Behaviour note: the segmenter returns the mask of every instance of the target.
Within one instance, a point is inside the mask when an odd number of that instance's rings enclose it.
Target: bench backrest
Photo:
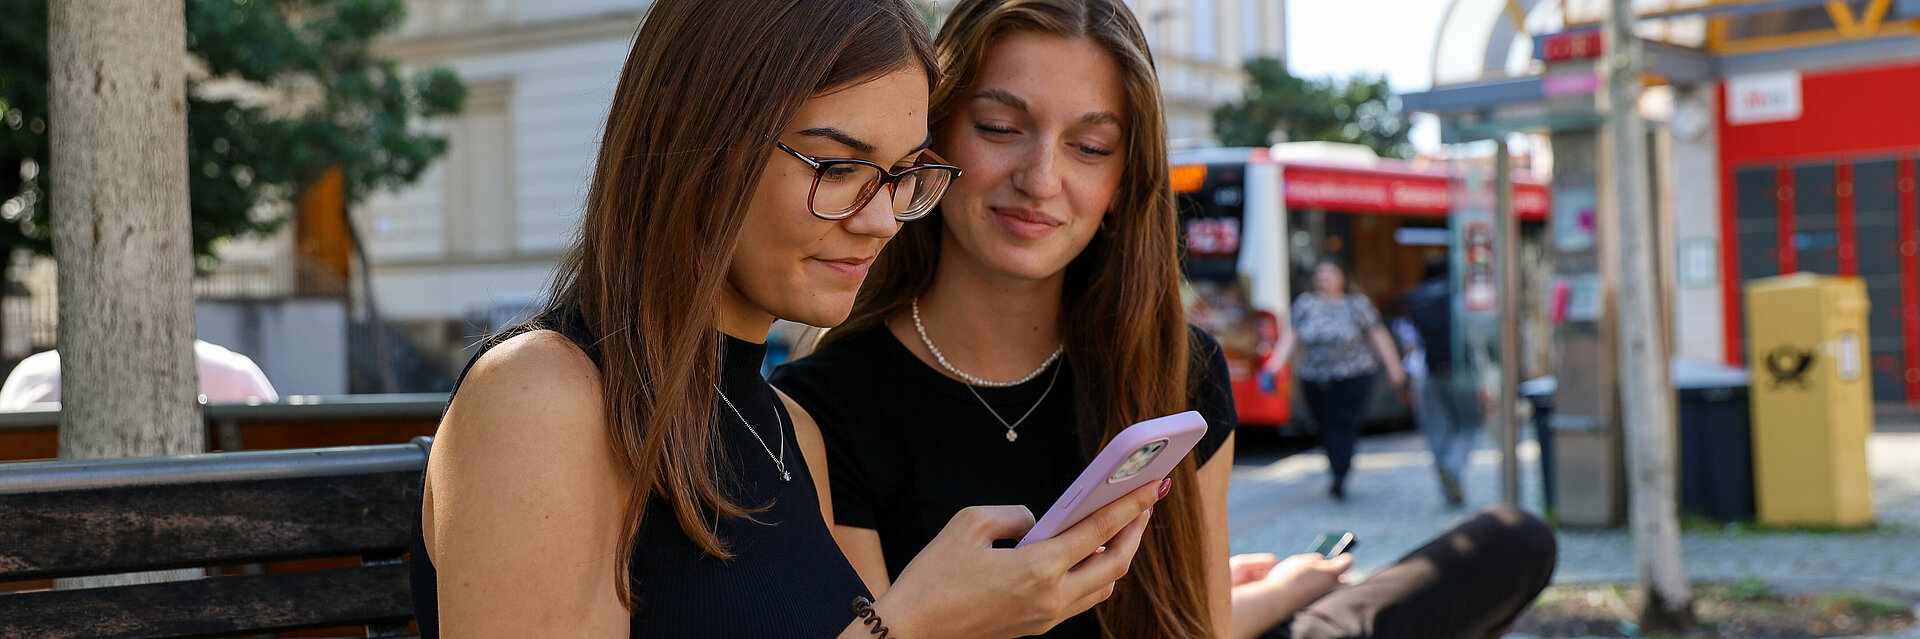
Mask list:
[[[0,594],[0,637],[193,637],[366,624],[372,637],[401,633],[413,616],[405,555],[419,503],[429,437],[411,444],[225,453],[154,458],[0,464],[0,582],[337,557],[361,559],[350,567],[218,577],[165,583]]]

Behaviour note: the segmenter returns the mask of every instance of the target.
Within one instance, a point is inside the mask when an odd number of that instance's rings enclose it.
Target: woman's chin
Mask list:
[[[816,327],[829,328],[838,325],[846,320],[851,312],[853,298],[850,294],[845,296],[844,303],[838,295],[825,297],[808,304],[800,304],[775,315],[781,319]]]
[[[1036,255],[1026,252],[1016,252],[1008,254],[1004,254],[986,262],[987,267],[1005,277],[1022,280],[1045,280],[1061,273],[1066,267],[1070,260],[1051,259],[1047,256]]]

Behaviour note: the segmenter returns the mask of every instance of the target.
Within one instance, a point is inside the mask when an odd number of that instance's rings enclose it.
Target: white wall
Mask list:
[[[520,262],[461,264],[421,264],[376,266],[375,286],[381,317],[393,321],[423,321],[461,318],[478,309],[491,308],[502,303],[516,303],[536,297],[547,288],[555,265],[553,260],[530,259]]]
[[[463,141],[458,134],[474,131],[498,134],[497,115],[445,124],[452,145],[448,158],[435,164],[414,187],[400,193],[377,195],[353,211],[365,236],[381,315],[397,321],[453,319],[500,299],[521,299],[543,289],[577,222],[611,97],[646,0],[409,0],[410,17],[398,40],[382,45],[409,64],[450,66],[471,86],[504,91],[504,101],[510,130],[507,140]],[[1190,0],[1135,0],[1132,4],[1151,39],[1168,102],[1169,134],[1177,140],[1212,136],[1211,110],[1216,103],[1238,97],[1244,82],[1239,70],[1244,52],[1278,55],[1284,52],[1284,0],[1212,0],[1217,31],[1214,60],[1194,60],[1196,25]],[[448,224],[452,216],[484,214],[485,209],[448,197],[449,182],[470,182],[476,166],[482,174],[494,174],[485,161],[500,148],[509,153],[511,184],[491,191],[509,193],[510,211],[502,216],[513,228],[510,249],[477,250],[460,239],[473,237],[475,224]],[[1251,34],[1261,40],[1253,46],[1243,42]]]
[[[200,301],[196,303],[197,338],[250,357],[259,366],[282,397],[298,394],[345,394],[348,390],[348,320],[344,299],[297,298],[293,299],[238,301]]]
[[[1674,349],[1676,355],[1712,362],[1726,362],[1722,287],[1726,274],[1721,273],[1720,200],[1714,89],[1709,85],[1677,97],[1673,121],[1674,219],[1674,244],[1679,253],[1675,266],[1673,295]],[[1710,247],[1713,257],[1708,280],[1688,281],[1694,270],[1687,263],[1689,245]]]
[[[448,204],[446,179],[449,170],[459,171],[460,153],[502,146],[451,141],[449,160],[438,163],[416,186],[401,193],[378,195],[353,211],[365,231],[381,313],[395,320],[442,319],[462,316],[473,307],[490,304],[496,294],[521,295],[541,289],[555,261],[568,245],[585,198],[598,140],[629,44],[625,38],[605,38],[597,41],[436,61],[457,71],[471,85],[510,86],[509,104],[512,193],[510,223],[514,226],[511,250],[483,255],[449,246],[449,217],[473,213]]]

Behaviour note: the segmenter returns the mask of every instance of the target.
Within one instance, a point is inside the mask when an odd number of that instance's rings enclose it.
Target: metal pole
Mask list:
[[[1518,401],[1517,384],[1521,381],[1518,353],[1519,349],[1520,279],[1517,256],[1518,222],[1513,200],[1513,184],[1510,154],[1504,135],[1495,136],[1495,200],[1498,219],[1496,245],[1500,283],[1499,352],[1500,385],[1493,413],[1497,421],[1501,460],[1501,493],[1503,502],[1517,505],[1520,499],[1517,451],[1519,431],[1515,409]]]
[[[1637,108],[1643,85],[1644,59],[1638,38],[1632,32],[1634,21],[1630,0],[1612,0],[1604,27],[1606,42],[1606,124],[1609,161],[1601,163],[1612,196],[1601,222],[1618,230],[1601,248],[1618,258],[1609,262],[1620,269],[1618,296],[1620,414],[1627,441],[1629,519],[1640,576],[1647,593],[1640,613],[1643,629],[1676,630],[1692,625],[1692,593],[1681,558],[1676,481],[1675,392],[1669,377],[1669,360],[1660,311],[1662,286],[1657,276],[1646,128]]]

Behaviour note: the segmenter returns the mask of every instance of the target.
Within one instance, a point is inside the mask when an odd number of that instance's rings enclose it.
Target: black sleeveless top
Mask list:
[[[1027,383],[1005,388],[969,388],[923,363],[883,325],[847,336],[774,371],[772,382],[809,412],[821,429],[827,454],[836,524],[876,530],[889,574],[896,577],[958,511],[971,505],[1022,504],[1039,518],[1085,467],[1074,409],[1074,362],[1064,358]],[[1203,466],[1223,445],[1237,424],[1227,363],[1216,340],[1193,327],[1188,405],[1207,419],[1208,431],[1191,455]],[[1061,623],[1043,636],[1052,639],[1098,639],[1102,628],[1091,610]],[[1011,441],[983,401],[1009,423],[1031,410]]]
[[[748,506],[768,505],[749,520],[721,520],[716,530],[735,558],[724,562],[706,555],[682,531],[668,504],[656,496],[646,508],[629,565],[637,604],[630,625],[631,637],[699,637],[770,638],[838,636],[853,620],[852,598],[869,593],[833,540],[819,511],[818,497],[787,414],[760,373],[766,346],[723,336],[723,362],[719,385],[748,423],[717,401],[715,425],[723,458],[723,483],[736,503]],[[417,515],[411,550],[411,578],[415,610],[423,639],[438,638],[436,571],[427,551]],[[593,339],[575,313],[548,314],[537,326],[562,333],[599,362]],[[747,428],[755,428],[775,455],[780,452],[780,437],[785,439],[785,463],[792,480],[783,482],[771,456]],[[489,340],[473,360],[509,336]]]

